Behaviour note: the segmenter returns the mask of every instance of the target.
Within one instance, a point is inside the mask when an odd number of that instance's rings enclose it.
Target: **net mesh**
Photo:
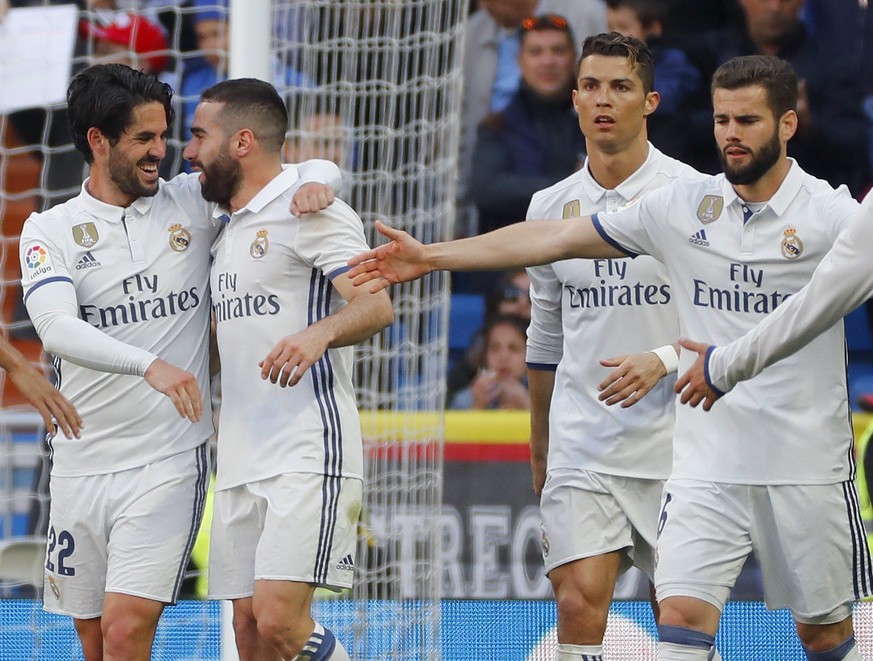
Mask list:
[[[378,218],[429,243],[452,236],[459,118],[461,39],[468,7],[467,0],[273,0],[273,82],[287,101],[292,119],[284,154],[289,161],[325,156],[339,163],[345,173],[343,197],[360,213],[371,243],[378,243],[373,224]],[[343,596],[351,610],[339,636],[356,658],[438,658],[439,614],[438,525],[441,496],[442,438],[448,283],[444,274],[394,288],[394,326],[358,348],[358,396],[364,419],[367,466],[364,520],[361,531],[355,594]],[[62,102],[35,107],[4,109],[0,115],[0,215],[2,219],[0,301],[4,333],[33,361],[44,365],[41,349],[21,304],[16,243],[26,216],[76,195],[86,170],[71,143]],[[199,91],[221,78],[209,62],[226,68],[227,54],[222,45],[227,26],[221,20],[214,35],[203,11],[221,11],[222,5],[118,0],[118,8],[161,23],[167,42],[152,42],[146,54],[133,32],[127,44],[110,43],[82,27],[83,22],[104,26],[117,22],[113,13],[78,11],[72,74],[97,58],[125,59],[140,69],[164,60],[163,78],[176,89],[177,117],[161,173],[167,178],[185,168],[180,154]],[[44,505],[39,499],[38,419],[32,418],[30,431],[19,438],[7,428],[8,446],[26,448],[17,464],[7,463],[0,487],[0,536],[37,533]],[[27,411],[26,405],[0,372],[4,409]],[[18,65],[0,48],[0,77]],[[371,641],[392,640],[375,654]],[[46,0],[27,3],[42,10],[54,4]],[[372,600],[385,600],[386,607],[373,611]],[[38,634],[41,620],[31,620]],[[203,630],[212,624],[204,615]]]

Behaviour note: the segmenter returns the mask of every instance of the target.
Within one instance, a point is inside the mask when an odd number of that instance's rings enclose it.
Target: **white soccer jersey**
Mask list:
[[[766,206],[744,223],[744,204],[722,174],[699,182],[682,181],[644,196],[638,203],[616,214],[595,216],[595,224],[606,240],[630,254],[650,254],[667,265],[680,316],[681,334],[724,344],[742,335],[808,282],[814,270],[858,207],[843,186],[835,192],[828,184],[807,174],[793,160],[786,178]],[[672,477],[749,484],[806,484],[843,482],[851,477],[852,430],[849,423],[842,324],[837,324],[799,353],[775,366],[760,378],[742,385],[709,412],[685,406],[677,408]],[[679,369],[689,367],[692,357],[683,351]]]
[[[51,442],[53,474],[66,477],[114,472],[140,466],[197,447],[213,432],[208,394],[209,252],[218,230],[211,217],[211,206],[202,199],[196,173],[160,182],[159,192],[153,197],[141,197],[126,209],[101,202],[87,193],[87,180],[78,196],[43,213],[33,214],[25,223],[19,243],[25,302],[50,297],[57,294],[60,311],[72,296],[80,318],[111,337],[149,352],[195,375],[202,392],[207,394],[202,420],[195,425],[179,416],[171,400],[149,386],[141,376],[98,371],[56,358],[60,391],[76,406],[85,424],[79,440],[57,435]]]
[[[555,384],[550,411],[548,469],[571,468],[648,479],[664,479],[669,475],[674,417],[674,376],[662,379],[657,386],[632,408],[609,407],[599,400],[597,386],[609,371],[598,364],[598,359],[642,352],[675,342],[679,335],[678,316],[665,267],[650,256],[633,259],[571,259],[528,269],[531,280],[532,320],[528,331],[527,360],[532,369],[556,369]],[[606,190],[591,177],[587,162],[580,171],[533,196],[527,219],[565,217],[616,212],[647,191],[659,188],[681,177],[702,178],[693,168],[665,155],[650,145],[646,162],[614,190]]]
[[[284,388],[261,379],[259,364],[281,338],[297,332],[344,307],[346,301],[332,288],[331,279],[346,271],[349,258],[367,249],[360,218],[340,200],[324,211],[299,221],[288,213],[291,197],[299,184],[298,174],[292,167],[276,177],[242,209],[230,216],[225,230],[214,246],[211,282],[222,372],[222,402],[219,425],[217,489],[224,489],[285,473],[301,472],[361,478],[363,462],[360,425],[352,382],[353,346],[329,349],[308,371],[296,386]]]
[[[873,295],[873,270],[870,266],[870,257],[873,252],[873,194],[868,194],[858,212],[818,267],[807,285],[741,338],[723,347],[716,347],[707,355],[707,375],[712,386],[725,393],[740,381],[754,377],[769,365],[798,350]]]

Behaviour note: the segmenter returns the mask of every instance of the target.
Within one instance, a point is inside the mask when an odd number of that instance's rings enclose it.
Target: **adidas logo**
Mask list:
[[[80,270],[102,266],[100,262],[88,251],[79,260],[76,265],[76,270]]]
[[[355,567],[354,560],[351,554],[347,554],[336,566],[336,568],[342,571],[354,571]]]
[[[701,229],[689,238],[689,242],[692,244],[702,246],[709,246],[710,244],[708,240],[704,229]]]

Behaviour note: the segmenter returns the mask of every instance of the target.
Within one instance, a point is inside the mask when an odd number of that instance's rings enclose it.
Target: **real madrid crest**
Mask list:
[[[793,228],[787,228],[784,232],[784,237],[781,246],[781,254],[787,259],[792,260],[800,257],[803,251],[803,244],[801,240],[796,234],[797,230]]]
[[[96,226],[92,221],[85,223],[73,226],[72,232],[75,243],[90,250],[99,240],[99,235]]]
[[[169,244],[172,249],[177,252],[183,252],[187,250],[190,244],[192,238],[191,233],[180,224],[173,224],[168,228],[169,234]]]
[[[697,216],[701,223],[706,224],[710,223],[718,219],[722,212],[724,207],[724,197],[717,195],[705,195],[697,210]]]
[[[253,259],[259,259],[265,256],[269,247],[269,242],[267,236],[269,232],[265,229],[257,230],[257,234],[255,239],[250,246],[250,254]]]

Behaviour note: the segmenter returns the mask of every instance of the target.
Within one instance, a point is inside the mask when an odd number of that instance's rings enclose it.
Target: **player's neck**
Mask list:
[[[107,204],[124,208],[130,206],[137,198],[137,196],[123,192],[119,188],[112,180],[108,173],[95,164],[91,167],[86,188],[89,195],[98,200]]]
[[[276,158],[243,165],[244,170],[242,179],[239,189],[230,201],[230,212],[236,212],[244,207],[271,181],[282,172],[281,162]]]
[[[783,156],[780,160],[755,182],[750,184],[734,185],[735,192],[744,200],[748,202],[767,202],[773,197],[782,184],[789,171],[791,166],[791,162]]]
[[[614,152],[608,152],[595,148],[589,150],[588,157],[588,165],[590,173],[597,183],[607,190],[612,190],[629,178],[644,164],[648,156],[648,143],[644,135],[641,140],[636,140],[627,148]]]

